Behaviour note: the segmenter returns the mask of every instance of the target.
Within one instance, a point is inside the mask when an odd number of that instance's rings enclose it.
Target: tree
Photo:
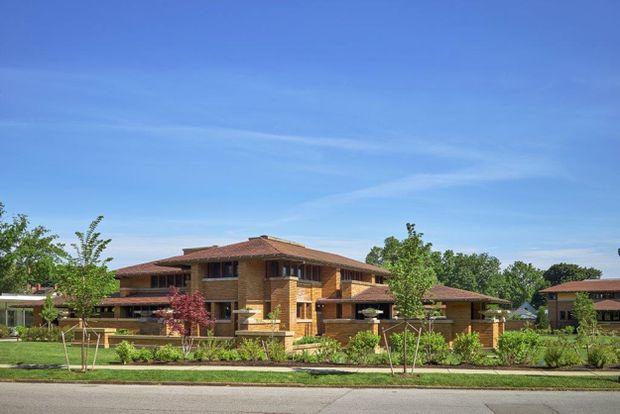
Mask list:
[[[530,263],[525,263],[521,261],[516,261],[503,271],[502,287],[499,292],[502,298],[506,299],[511,301],[513,307],[517,307],[526,302],[530,302],[537,291],[543,287],[545,283],[542,270],[535,267]]]
[[[590,267],[582,267],[576,264],[559,263],[551,266],[548,270],[544,272],[543,277],[551,286],[571,281],[579,281],[587,279],[600,279],[602,273],[600,270]]]
[[[86,348],[88,320],[95,312],[95,307],[105,298],[117,290],[117,283],[114,277],[114,273],[108,270],[107,265],[113,258],[102,258],[103,253],[111,240],[101,240],[100,233],[95,230],[104,217],[99,216],[90,224],[86,233],[74,232],[78,239],[78,243],[71,243],[76,252],[75,257],[70,257],[66,264],[59,267],[58,276],[58,290],[65,296],[67,305],[79,319],[82,332],[81,347],[81,355],[82,371],[86,371],[87,367],[86,354]]]
[[[51,323],[57,318],[59,313],[55,306],[54,307],[54,302],[52,296],[48,294],[45,299],[41,312],[41,317],[46,321],[48,330],[49,332],[51,329]]]
[[[5,213],[4,205],[0,202],[0,291],[9,292],[25,292],[28,284],[40,283],[48,286],[53,283],[56,265],[60,263],[67,256],[63,249],[64,245],[57,242],[58,236],[41,226],[30,228],[30,223],[27,215],[19,214],[9,222],[4,219]]]
[[[502,293],[503,285],[501,270],[501,263],[497,258],[486,253],[476,254],[455,253],[451,250],[447,250],[442,254],[433,254],[433,264],[439,282],[447,286],[482,293],[487,295],[498,296]]]
[[[213,329],[214,323],[205,307],[205,297],[198,291],[189,294],[181,293],[174,287],[172,287],[170,297],[170,311],[159,312],[164,319],[164,323],[169,327],[172,332],[176,332],[181,335],[182,347],[184,353],[186,357],[191,352],[193,345],[192,333],[202,327],[209,329]]]
[[[536,318],[536,327],[539,329],[544,330],[548,330],[550,327],[550,323],[547,312],[547,307],[545,306],[540,306],[537,311]]]
[[[399,243],[397,251],[397,260],[387,262],[387,267],[390,271],[391,275],[387,280],[390,291],[394,299],[394,303],[400,317],[405,320],[404,329],[405,346],[403,348],[403,371],[406,372],[407,360],[407,352],[406,345],[408,320],[424,318],[424,296],[436,281],[435,273],[432,265],[431,250],[432,244],[424,243],[422,239],[423,234],[415,232],[415,225],[407,223],[408,238]]]
[[[398,254],[401,243],[396,237],[391,236],[384,239],[384,247],[374,246],[368,254],[366,258],[366,262],[378,266],[387,266],[388,263],[392,263],[398,260]]]
[[[596,333],[597,329],[597,314],[592,300],[587,293],[580,292],[576,294],[576,298],[573,307],[572,313],[574,317],[578,322],[579,334],[592,335]]]

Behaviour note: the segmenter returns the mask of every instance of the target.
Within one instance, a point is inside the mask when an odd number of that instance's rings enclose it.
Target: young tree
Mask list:
[[[57,309],[54,305],[54,302],[52,296],[48,294],[45,299],[41,312],[42,319],[46,321],[48,330],[49,332],[51,329],[51,323],[57,318],[59,313]]]
[[[415,224],[407,224],[408,237],[399,244],[398,251],[398,261],[388,262],[387,266],[391,274],[387,281],[391,293],[394,299],[396,309],[404,320],[404,331],[405,345],[403,349],[403,372],[406,373],[407,361],[407,354],[406,345],[408,320],[424,318],[424,307],[423,300],[424,296],[436,280],[432,265],[431,250],[432,244],[424,243],[422,239],[423,234],[415,232]]]
[[[183,353],[187,356],[191,352],[193,345],[192,333],[202,327],[209,329],[213,329],[214,323],[205,307],[205,300],[203,295],[198,291],[186,294],[180,292],[174,287],[172,287],[170,297],[170,311],[164,311],[160,312],[165,324],[169,327],[172,332],[178,332],[181,336]]]
[[[81,346],[81,355],[82,371],[86,371],[87,367],[86,354],[86,349],[88,318],[94,314],[96,306],[105,298],[117,290],[117,283],[114,277],[114,273],[108,270],[107,265],[112,259],[101,257],[111,239],[101,240],[100,233],[95,230],[104,217],[99,215],[90,225],[86,233],[75,232],[79,242],[72,244],[76,252],[75,256],[70,258],[67,263],[59,268],[58,275],[58,290],[65,296],[67,305],[79,319],[82,333]]]
[[[27,285],[36,283],[51,284],[53,280],[55,267],[65,258],[66,254],[63,249],[64,245],[57,242],[58,236],[50,233],[45,227],[39,226],[30,229],[30,222],[26,215],[20,214],[12,218],[10,222],[4,219],[5,213],[4,206],[0,201],[0,291],[7,292],[22,292],[26,290]]]
[[[536,318],[536,326],[537,328],[542,330],[546,330],[550,328],[550,322],[547,313],[547,307],[545,306],[540,306],[537,311]]]
[[[597,317],[593,302],[587,293],[576,293],[576,298],[574,303],[572,312],[579,325],[579,333],[585,335],[594,335],[597,330]]]

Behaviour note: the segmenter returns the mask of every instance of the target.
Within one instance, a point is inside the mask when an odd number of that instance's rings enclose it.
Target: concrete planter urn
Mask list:
[[[496,309],[487,309],[489,310],[480,311],[480,313],[484,316],[486,320],[495,321],[500,321],[504,322],[506,319],[506,317],[510,314],[510,310]]]
[[[385,313],[381,310],[380,310],[373,308],[367,308],[357,312],[361,314],[367,319],[374,319],[379,315]]]

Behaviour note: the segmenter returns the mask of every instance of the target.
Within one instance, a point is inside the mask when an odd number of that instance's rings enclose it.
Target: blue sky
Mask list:
[[[186,2],[1,2],[0,11],[0,197],[11,215],[21,211],[67,240],[99,213],[106,217],[101,230],[114,240],[110,250],[116,267],[177,254],[182,247],[232,242],[269,233],[360,259],[388,235],[404,236],[406,222],[414,222],[437,249],[491,253],[507,264],[519,258],[544,268],[561,260],[602,268],[606,277],[620,277],[620,190],[620,5],[614,1],[457,2],[359,1]]]

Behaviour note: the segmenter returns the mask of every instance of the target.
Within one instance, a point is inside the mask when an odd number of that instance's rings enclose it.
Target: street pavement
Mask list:
[[[240,365],[159,365],[154,364],[148,365],[118,365],[98,365],[94,367],[98,370],[166,370],[199,371],[247,371],[270,372],[297,372],[301,371],[316,372],[330,371],[336,373],[391,373],[390,368],[380,367],[333,366],[327,367],[297,366],[262,366]],[[620,376],[620,370],[595,370],[591,369],[575,370],[525,369],[501,369],[483,368],[479,369],[432,367],[416,367],[415,372],[421,374],[427,373],[460,374],[520,375],[553,376],[584,376],[588,377],[601,376]],[[35,364],[31,365],[23,364],[20,368],[31,367],[41,368],[44,366]],[[17,365],[5,364],[0,364],[0,368],[15,368]],[[394,368],[397,373],[402,371],[402,365]],[[50,368],[66,367],[66,365],[51,365]],[[80,369],[80,365],[71,365],[71,369]]]
[[[512,414],[581,413],[594,414],[619,412],[620,392],[512,391],[468,390],[374,389],[210,386],[163,386],[72,384],[0,383],[0,413],[92,414],[115,413],[340,413],[441,413],[458,414],[479,413]]]

